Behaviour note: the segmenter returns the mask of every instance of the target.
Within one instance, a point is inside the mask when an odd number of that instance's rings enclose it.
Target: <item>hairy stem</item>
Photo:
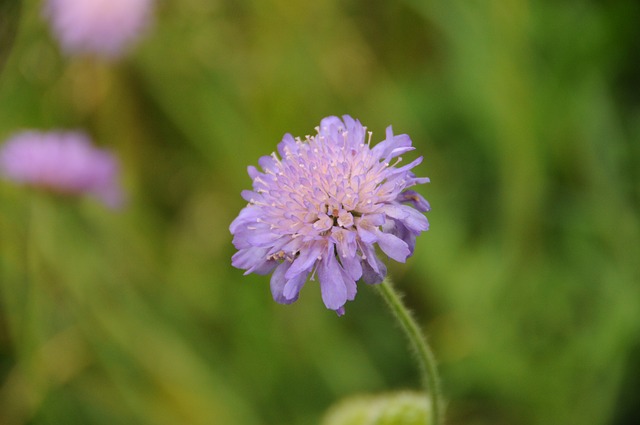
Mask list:
[[[422,375],[422,381],[431,402],[431,425],[441,425],[443,414],[442,398],[435,358],[427,342],[425,337],[413,316],[401,300],[401,298],[394,288],[388,276],[381,284],[375,285],[378,291],[393,313],[396,319],[404,331],[414,349],[419,362]]]

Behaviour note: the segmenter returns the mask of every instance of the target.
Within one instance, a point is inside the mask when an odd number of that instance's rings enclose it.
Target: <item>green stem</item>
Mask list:
[[[423,333],[411,313],[403,303],[399,295],[394,288],[388,276],[381,284],[375,285],[383,298],[393,313],[396,319],[404,331],[414,349],[420,363],[423,383],[431,402],[431,425],[440,425],[442,421],[442,398],[439,379],[435,359]]]

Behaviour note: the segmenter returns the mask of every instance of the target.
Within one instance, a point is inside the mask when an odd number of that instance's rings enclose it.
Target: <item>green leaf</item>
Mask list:
[[[430,424],[430,407],[428,399],[425,394],[414,392],[399,392],[386,394],[369,396],[359,396],[342,401],[330,409],[321,424],[326,425],[421,425]]]

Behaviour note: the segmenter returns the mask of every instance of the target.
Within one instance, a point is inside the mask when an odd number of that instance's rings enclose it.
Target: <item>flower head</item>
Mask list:
[[[13,135],[0,149],[0,176],[12,181],[31,186],[50,190],[59,193],[76,195],[89,194],[95,196],[108,206],[117,208],[122,200],[122,193],[117,181],[118,173],[118,163],[113,155],[106,151],[92,147],[90,140],[83,132],[48,132],[26,131]]]
[[[61,44],[64,51],[69,54],[83,54],[90,53],[109,58],[114,58],[120,56],[127,46],[138,37],[149,21],[154,0],[48,0],[44,12],[45,16],[49,19],[53,32]]]
[[[360,122],[346,115],[342,118],[329,117],[322,120],[315,136],[308,136],[303,140],[286,134],[278,147],[280,158],[274,153],[259,159],[262,172],[250,165],[248,172],[253,181],[253,190],[241,193],[249,203],[230,225],[234,245],[239,251],[232,257],[232,265],[249,273],[267,274],[272,271],[271,290],[275,301],[286,304],[294,302],[309,275],[318,277],[323,301],[328,308],[343,315],[345,303],[356,296],[356,282],[360,279],[369,284],[380,283],[386,275],[386,267],[376,254],[376,247],[396,261],[404,262],[413,252],[417,235],[429,228],[428,221],[422,213],[431,209],[422,195],[406,188],[428,182],[429,178],[418,178],[410,170],[422,161],[422,156],[400,168],[400,155],[413,149],[408,135],[394,135],[391,126],[387,128],[385,140],[375,146],[370,146],[370,136]]]

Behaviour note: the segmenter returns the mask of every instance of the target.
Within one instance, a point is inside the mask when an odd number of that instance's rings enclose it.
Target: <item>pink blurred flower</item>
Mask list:
[[[47,0],[44,13],[49,20],[55,35],[58,39],[64,51],[69,54],[81,54],[85,53],[94,54],[107,58],[115,58],[121,55],[128,46],[138,38],[149,22],[153,5],[153,0]]]
[[[109,207],[116,208],[122,203],[122,191],[118,183],[119,165],[115,157],[108,151],[93,147],[88,136],[81,132],[47,132],[25,131],[13,135],[0,149],[0,176],[17,183],[49,190],[63,194],[80,195],[89,194],[96,197]]]

